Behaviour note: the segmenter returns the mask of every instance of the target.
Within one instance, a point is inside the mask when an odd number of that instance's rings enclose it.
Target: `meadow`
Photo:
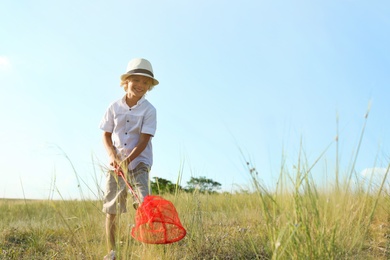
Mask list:
[[[268,191],[257,177],[256,170],[247,166],[253,180],[253,186],[250,190],[233,193],[202,194],[198,191],[191,193],[164,194],[164,198],[173,202],[187,231],[186,237],[178,242],[165,245],[142,244],[130,237],[130,231],[133,224],[135,211],[130,207],[128,213],[121,215],[117,235],[117,259],[390,259],[390,201],[383,182],[373,190],[349,187],[348,181],[321,189],[315,185],[309,174],[310,169],[304,167],[296,169],[295,175],[285,175],[282,171],[279,185],[275,191]],[[39,200],[12,200],[2,199],[0,203],[0,259],[102,259],[106,252],[104,225],[105,216],[101,212],[102,202],[98,200]]]
[[[134,223],[135,210],[129,205],[129,212],[120,216],[117,231],[117,259],[159,259],[163,260],[182,259],[225,259],[366,259],[390,259],[390,189],[386,181],[390,167],[389,163],[382,179],[360,181],[354,169],[361,142],[361,138],[349,170],[342,173],[337,162],[338,154],[336,150],[336,168],[328,178],[333,182],[319,184],[314,181],[313,170],[324,154],[321,154],[312,164],[308,163],[302,150],[295,165],[288,167],[283,163],[280,169],[279,177],[275,187],[269,188],[264,185],[255,167],[247,162],[247,173],[251,180],[250,186],[233,193],[203,193],[196,189],[191,193],[178,190],[172,193],[164,193],[163,197],[174,204],[187,234],[183,239],[175,243],[163,245],[143,244],[129,236]],[[26,200],[0,199],[0,259],[102,259],[107,252],[104,227],[105,215],[101,212],[102,202],[99,198],[95,200]],[[177,177],[180,181],[182,173]]]

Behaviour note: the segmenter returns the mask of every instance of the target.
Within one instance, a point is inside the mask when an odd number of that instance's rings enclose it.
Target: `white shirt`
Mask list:
[[[156,117],[156,110],[150,102],[143,97],[138,101],[136,105],[130,108],[126,103],[126,95],[123,98],[110,104],[100,124],[100,129],[106,132],[112,133],[112,138],[113,144],[120,159],[123,160],[127,157],[139,141],[140,135],[142,133],[153,136],[155,135],[157,122]],[[141,162],[142,162],[152,167],[153,160],[152,145],[151,138],[143,152],[132,161],[129,163],[129,170],[133,169]]]

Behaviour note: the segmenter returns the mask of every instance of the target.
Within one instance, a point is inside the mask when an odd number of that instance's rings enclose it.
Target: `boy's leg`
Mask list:
[[[134,202],[136,203],[132,205],[136,208],[139,205],[135,205],[139,202],[142,203],[143,201],[145,196],[149,195],[149,175],[150,167],[144,163],[141,163],[137,165],[135,169],[130,172],[130,178],[131,182],[134,186],[134,189],[138,196],[140,201],[135,200],[134,195],[133,198]]]
[[[121,178],[115,175],[115,173],[111,171],[107,173],[106,188],[106,192],[104,197],[103,206],[103,211],[106,215],[105,226],[108,251],[113,250],[115,251],[115,243],[116,221],[116,215],[122,213],[126,213],[126,204],[127,190],[125,184]]]
[[[116,215],[114,214],[106,214],[106,232],[107,244],[108,252],[112,251],[110,250],[115,250],[115,241],[116,223]]]
[[[111,171],[107,173],[106,187],[106,191],[104,196],[103,205],[103,213],[110,214],[114,215],[127,212],[126,206],[127,190],[126,186],[124,182],[121,177],[117,176],[115,173]]]

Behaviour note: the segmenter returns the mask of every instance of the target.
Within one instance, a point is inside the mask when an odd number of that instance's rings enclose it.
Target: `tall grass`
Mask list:
[[[360,191],[344,193],[343,189],[330,191],[318,191],[310,182],[304,183],[303,189],[287,192],[267,192],[264,188],[253,193],[221,194],[180,193],[176,195],[163,195],[173,202],[188,233],[184,239],[176,243],[167,245],[153,245],[141,244],[129,235],[134,219],[134,211],[121,215],[117,235],[118,246],[117,251],[118,259],[386,259],[390,257],[389,230],[389,202],[386,197],[376,194],[368,194]],[[0,205],[0,259],[101,259],[106,253],[104,226],[104,216],[100,211],[101,201],[19,201],[1,200]]]
[[[326,189],[319,189],[311,178],[309,173],[310,167],[304,167],[299,162],[295,174],[295,179],[288,178],[292,181],[284,186],[285,176],[282,172],[277,192],[270,192],[265,189],[252,171],[253,180],[261,209],[261,218],[265,223],[265,229],[267,238],[266,251],[270,253],[270,258],[275,259],[361,259],[366,258],[371,259],[390,258],[388,238],[389,233],[388,224],[388,199],[382,192],[389,168],[380,186],[375,193],[358,189],[351,188],[344,184]],[[380,236],[374,236],[373,229],[378,230],[376,224],[381,228]],[[290,189],[284,189],[280,187],[290,187]],[[385,245],[381,242],[386,238]]]
[[[367,187],[352,183],[353,169],[357,159],[359,147],[353,159],[352,168],[343,176],[348,176],[340,181],[341,171],[336,157],[335,184],[317,185],[313,179],[312,172],[328,148],[310,164],[306,158],[302,148],[294,168],[290,169],[283,162],[280,168],[280,174],[276,187],[272,189],[265,187],[258,175],[255,167],[247,162],[247,173],[252,179],[252,187],[235,193],[203,194],[198,191],[191,193],[183,193],[178,189],[172,194],[164,194],[165,198],[173,202],[187,231],[187,236],[179,242],[166,245],[155,245],[141,244],[129,235],[134,222],[134,210],[121,215],[118,221],[117,235],[117,259],[276,259],[390,259],[390,208],[389,191],[383,189],[390,168],[390,164],[381,183],[375,187],[369,183]],[[86,199],[80,190],[83,199],[79,201],[57,200],[50,199],[41,201],[27,200],[0,200],[0,259],[101,259],[106,253],[106,245],[104,224],[105,216],[101,211],[102,203],[100,199],[92,200]],[[179,184],[183,173],[181,168],[178,175],[177,183]],[[79,184],[85,183],[75,172]]]

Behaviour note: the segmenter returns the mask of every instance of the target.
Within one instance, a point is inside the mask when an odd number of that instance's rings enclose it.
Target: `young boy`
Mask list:
[[[108,108],[101,122],[100,127],[103,131],[103,142],[109,157],[110,164],[113,168],[120,167],[124,168],[128,170],[125,174],[127,178],[131,183],[138,196],[139,201],[135,200],[133,204],[134,208],[138,208],[138,203],[142,202],[145,196],[149,194],[149,172],[153,162],[152,145],[151,140],[155,133],[156,129],[156,109],[145,98],[145,94],[159,83],[154,77],[151,63],[145,59],[138,58],[130,61],[125,74],[121,75],[121,85],[124,89],[126,93],[124,97],[112,103]],[[126,185],[122,178],[117,176],[114,171],[110,171],[107,176],[106,190],[103,207],[103,212],[106,213],[106,230],[108,250],[110,253],[103,259],[115,259],[115,245],[116,215],[127,211],[126,206],[127,190]]]

